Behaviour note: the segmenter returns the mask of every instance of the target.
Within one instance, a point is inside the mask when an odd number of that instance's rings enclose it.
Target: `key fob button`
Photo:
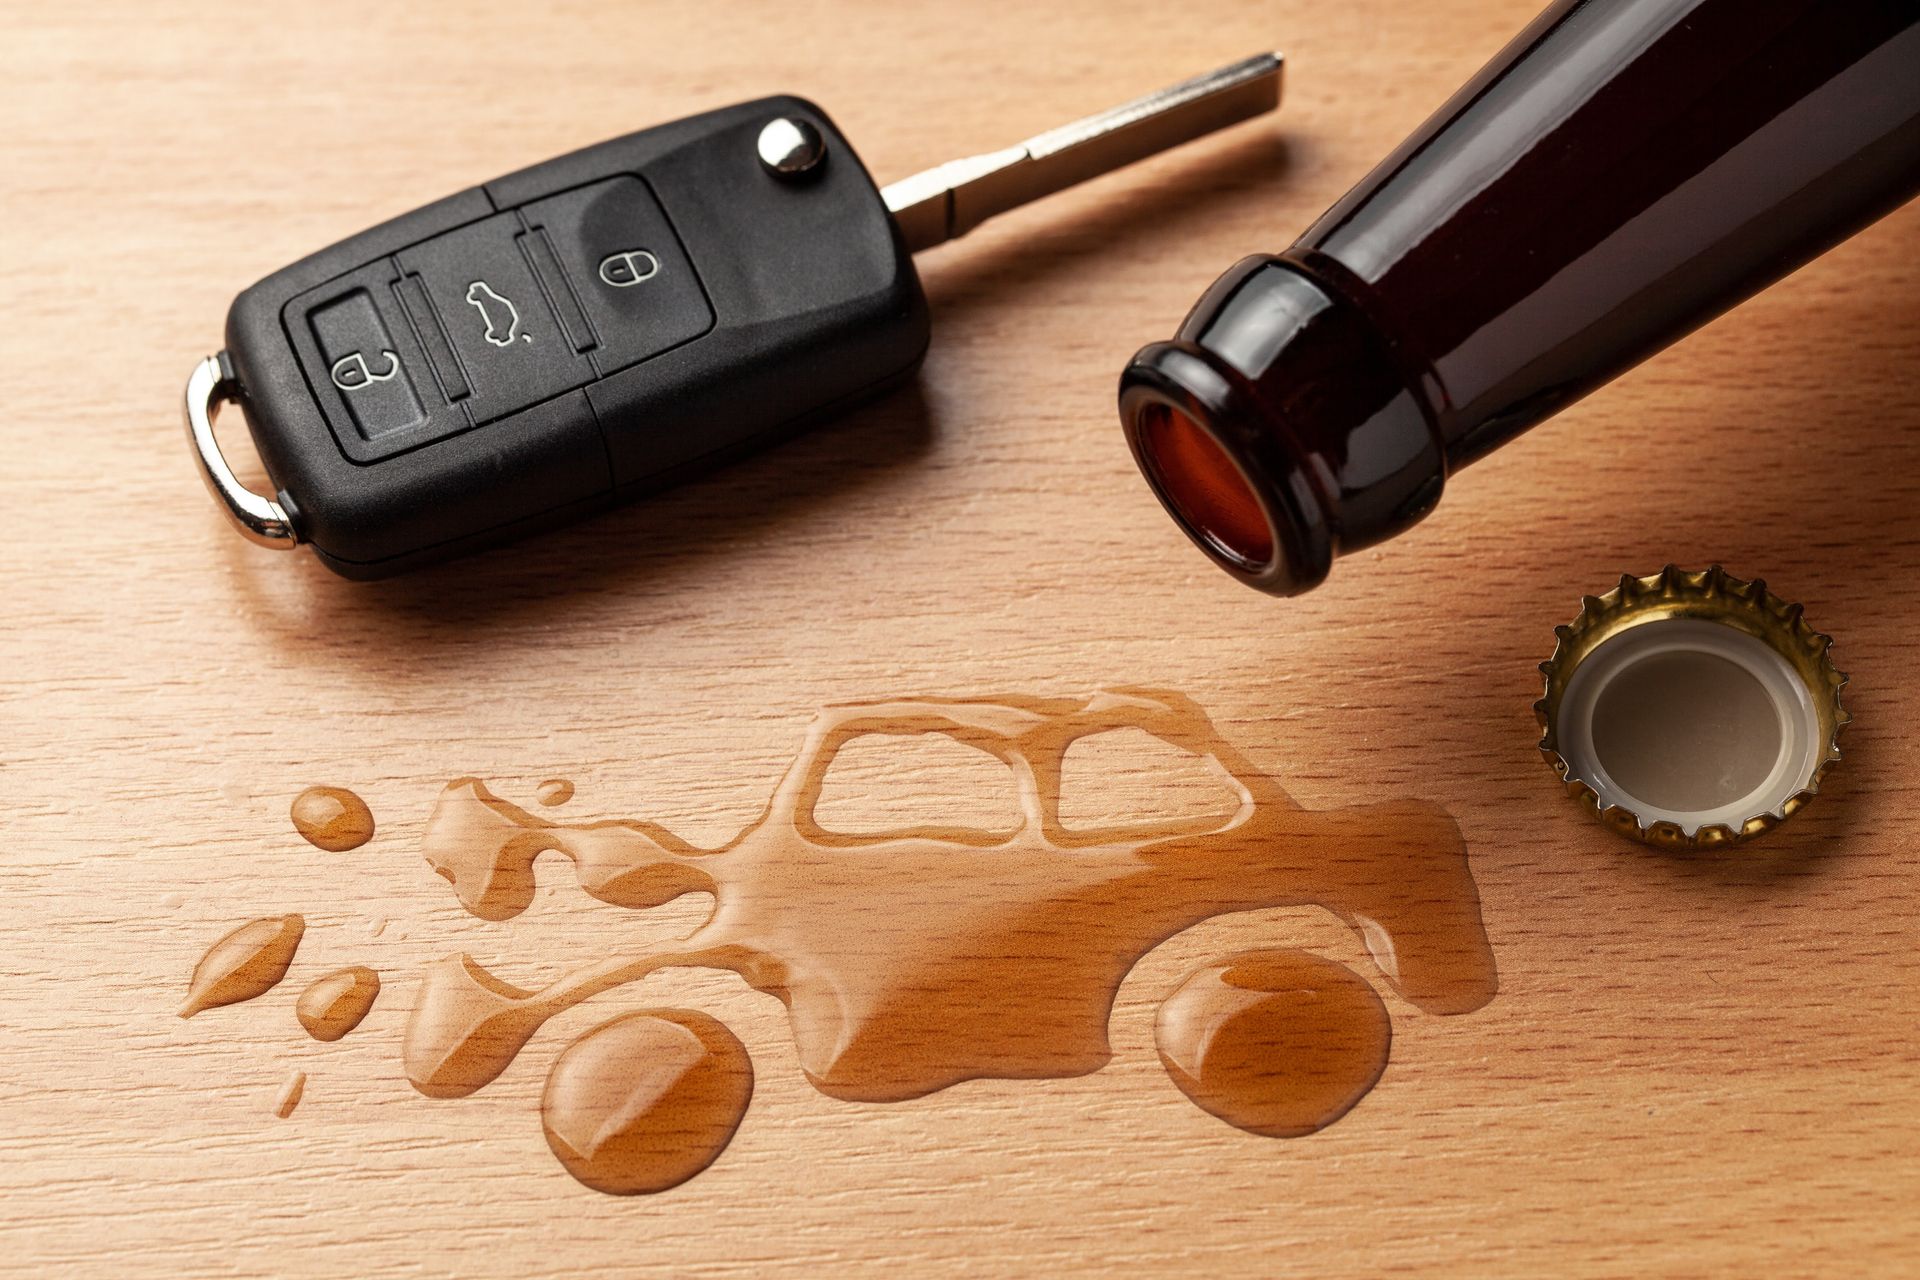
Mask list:
[[[417,319],[449,397],[458,396],[476,424],[486,423],[587,384],[596,372],[561,326],[527,258],[518,217],[503,213],[406,249],[397,256],[402,274],[399,296],[425,303],[431,314]]]
[[[356,287],[311,308],[306,316],[325,368],[325,380],[332,385],[354,426],[369,441],[422,426],[427,414],[397,345],[368,288]]]
[[[356,462],[368,463],[466,429],[470,424],[467,414],[445,397],[395,288],[399,276],[391,259],[383,258],[291,299],[283,313],[284,327],[339,449]]]
[[[593,358],[603,376],[703,335],[714,325],[714,314],[690,260],[657,200],[638,176],[622,175],[525,205],[520,211],[530,234],[550,249],[592,326],[596,345]]]

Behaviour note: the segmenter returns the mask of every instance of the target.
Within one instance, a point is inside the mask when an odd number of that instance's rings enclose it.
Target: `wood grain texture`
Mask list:
[[[0,1273],[116,1276],[1060,1273],[1911,1274],[1920,1264],[1920,967],[1913,926],[1920,596],[1920,209],[1908,208],[1456,480],[1435,518],[1294,603],[1255,596],[1192,553],[1137,478],[1114,423],[1114,377],[1237,256],[1287,243],[1530,17],[1536,0],[1002,4],[93,3],[8,5],[0,48],[0,189],[5,189],[0,502]],[[642,815],[704,840],[753,818],[816,707],[859,697],[1078,690],[1146,682],[1192,694],[1238,747],[1311,806],[1417,794],[1454,811],[1472,849],[1503,991],[1477,1015],[1431,1018],[1391,995],[1393,1058],[1377,1090],[1326,1132],[1284,1142],[1234,1132],[1181,1099],[1154,1059],[1152,1009],[1188,968],[1230,946],[1297,942],[1370,972],[1347,930],[1314,910],[1215,920],[1153,952],[1120,991],[1111,1068],[1080,1080],[974,1083],[895,1107],[833,1103],[804,1083],[777,1003],[720,974],[673,974],[567,1014],[491,1089],[457,1103],[424,1100],[400,1076],[397,1044],[421,964],[458,948],[521,983],[697,920],[698,902],[636,918],[561,887],[507,926],[466,918],[417,854],[421,824],[442,782],[472,772],[524,803],[553,775],[579,784],[567,815]],[[777,89],[821,100],[883,179],[1006,141],[1175,78],[1277,44],[1291,63],[1283,113],[1008,218],[924,257],[936,346],[917,387],[723,476],[520,547],[374,587],[242,545],[201,493],[176,423],[178,388],[240,287],[305,252],[448,191],[618,131]],[[1672,560],[1763,576],[1836,637],[1856,719],[1827,796],[1751,852],[1678,860],[1631,846],[1579,816],[1534,753],[1535,666],[1583,593]],[[760,1085],[737,1141],[711,1171],[665,1196],[621,1201],[585,1192],[548,1155],[536,1115],[542,1078],[569,1034],[628,1007],[685,1002],[721,1017],[751,1049]],[[265,998],[181,1022],[172,1015],[202,948],[243,919],[295,910],[309,931],[286,982]],[[363,1026],[336,1045],[307,1041],[291,1007],[307,981],[350,963],[376,967],[389,984]],[[327,855],[292,835],[286,805],[314,782],[357,788],[381,823],[371,845]],[[912,759],[858,775],[881,798],[921,784]],[[271,1114],[291,1069],[310,1076],[296,1114]],[[1089,782],[1125,806],[1127,773]]]

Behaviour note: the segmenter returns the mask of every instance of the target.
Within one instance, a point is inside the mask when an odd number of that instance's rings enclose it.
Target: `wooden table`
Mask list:
[[[1246,592],[1189,549],[1140,482],[1115,426],[1114,375],[1240,254],[1284,245],[1521,26],[1535,0],[1024,5],[167,5],[96,2],[15,8],[0,46],[0,179],[5,195],[0,735],[0,1272],[25,1275],[505,1276],[1165,1272],[1258,1274],[1907,1273],[1920,1266],[1920,973],[1913,923],[1920,595],[1920,209],[1905,210],[1453,482],[1436,517],[1291,603]],[[1501,975],[1498,999],[1470,1017],[1429,1017],[1393,995],[1393,1062],[1369,1098],[1321,1134],[1286,1142],[1238,1133],[1183,1101],[1154,1057],[1153,1007],[1187,967],[1230,946],[1298,943],[1373,974],[1354,935],[1313,908],[1213,920],[1151,953],[1119,991],[1110,1068],[1075,1080],[974,1082],[899,1106],[832,1102],[804,1082],[779,1004],[728,975],[677,971],[566,1014],[493,1087],[460,1102],[421,1098],[399,1072],[399,1040],[423,964],[462,949],[521,984],[697,920],[698,900],[644,918],[586,898],[545,861],[535,908],[502,926],[467,917],[418,855],[424,819],[446,780],[474,773],[523,803],[551,775],[579,784],[567,817],[641,816],[713,842],[754,818],[817,708],[843,700],[931,693],[1073,693],[1124,682],[1171,686],[1199,700],[1229,739],[1311,806],[1416,794],[1447,806],[1465,830]],[[780,89],[824,102],[884,181],[1275,44],[1290,56],[1283,113],[1011,216],[923,259],[937,342],[917,387],[724,475],[522,546],[371,587],[242,544],[201,492],[177,424],[178,388],[240,287],[300,254],[455,188],[628,128]],[[1675,859],[1628,844],[1581,817],[1534,752],[1535,667],[1582,594],[1671,560],[1762,575],[1836,637],[1856,719],[1827,795],[1773,839],[1738,853]],[[544,1074],[569,1034],[639,1004],[689,1004],[721,1017],[752,1051],[760,1082],[744,1127],[714,1168],[669,1194],[623,1200],[585,1191],[548,1155],[536,1116]],[[201,950],[234,923],[290,910],[309,924],[289,981],[264,998],[181,1022],[172,1015]],[[302,1035],[291,1002],[311,977],[361,962],[389,983],[364,1026],[331,1046]],[[286,806],[309,783],[353,786],[374,806],[380,834],[354,854],[323,854],[292,835]],[[836,803],[881,813],[940,801],[927,759],[869,754]],[[1116,766],[1080,802],[1130,812],[1151,776]],[[271,1113],[290,1069],[311,1077],[290,1120]]]

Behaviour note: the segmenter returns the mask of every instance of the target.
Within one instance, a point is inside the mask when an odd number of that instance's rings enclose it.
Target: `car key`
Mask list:
[[[817,105],[785,95],[744,103],[631,134],[536,165],[400,216],[284,268],[239,294],[227,315],[225,351],[196,365],[185,390],[187,431],[210,490],[243,535],[271,548],[308,544],[328,567],[349,578],[377,578],[531,532],[660,488],[809,426],[913,376],[929,342],[929,313],[909,254],[959,235],[988,217],[1278,105],[1281,58],[1265,53],[993,153],[955,161],[878,190],[851,147]],[[272,498],[244,489],[218,450],[211,425],[220,404],[238,403],[275,490]]]

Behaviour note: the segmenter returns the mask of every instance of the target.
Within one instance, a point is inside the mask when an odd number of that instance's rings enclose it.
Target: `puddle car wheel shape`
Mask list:
[[[1163,1067],[1182,1092],[1200,1108],[1238,1128],[1270,1137],[1296,1137],[1317,1131],[1340,1118],[1373,1088],[1388,1062],[1392,1022],[1384,1003],[1366,980],[1343,964],[1305,950],[1276,949],[1241,952],[1191,970],[1158,1008],[1154,1037]]]

